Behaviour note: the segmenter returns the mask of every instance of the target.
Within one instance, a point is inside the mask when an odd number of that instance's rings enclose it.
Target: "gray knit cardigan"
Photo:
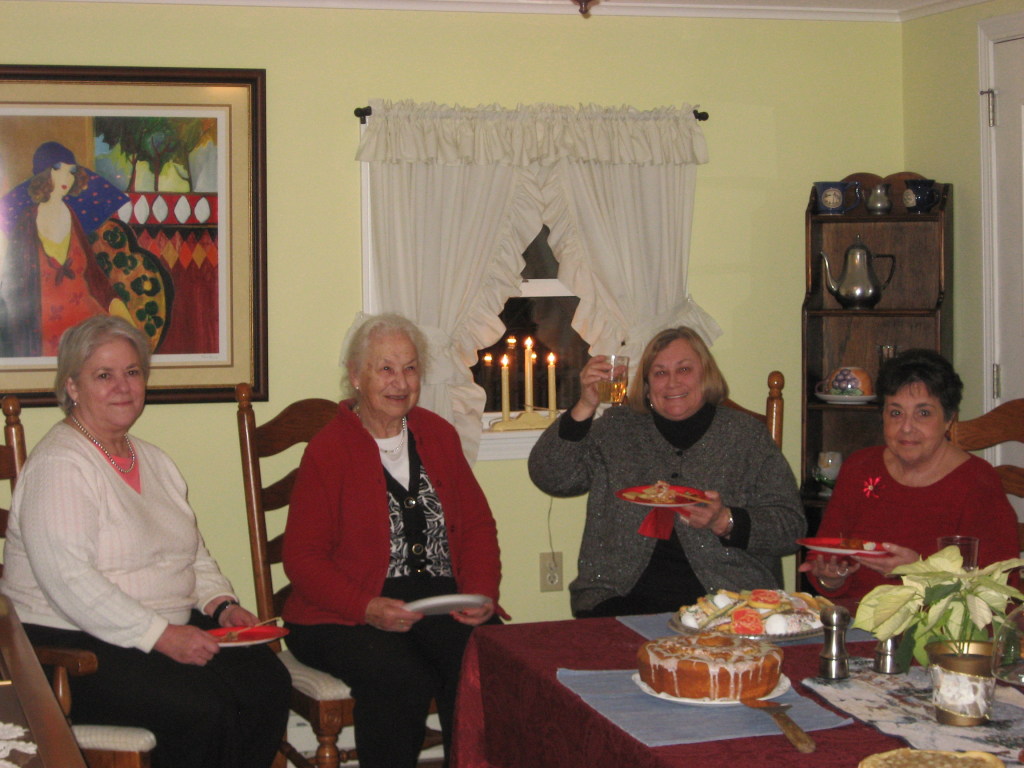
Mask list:
[[[798,550],[795,540],[805,534],[806,525],[793,472],[761,422],[726,406],[716,408],[711,426],[696,444],[685,450],[675,449],[659,432],[650,414],[612,407],[594,421],[585,439],[575,442],[561,439],[557,420],[540,436],[527,461],[531,479],[542,490],[559,498],[589,493],[585,527],[578,560],[578,577],[570,584],[572,610],[590,609],[610,597],[627,595],[646,568],[657,540],[636,533],[649,509],[617,499],[616,490],[663,480],[673,484],[720,492],[724,505],[748,510],[752,524],[746,549],[729,546],[708,529],[695,530],[679,518],[674,526],[689,562],[706,591],[781,587],[782,581],[780,557]]]

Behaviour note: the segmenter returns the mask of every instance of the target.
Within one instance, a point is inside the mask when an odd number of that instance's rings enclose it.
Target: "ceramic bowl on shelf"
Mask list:
[[[815,395],[820,399],[831,404],[863,404],[873,401],[875,397],[873,383],[869,374],[862,368],[850,366],[843,366],[832,371],[825,380],[819,382],[815,389]]]
[[[853,396],[857,397],[874,396],[873,382],[870,376],[863,368],[851,366],[843,366],[832,371],[825,380],[819,383],[816,392],[823,394],[835,396]]]

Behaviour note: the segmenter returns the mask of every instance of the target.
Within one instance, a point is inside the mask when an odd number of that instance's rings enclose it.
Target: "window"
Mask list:
[[[508,344],[505,321],[516,331],[519,324],[546,347],[561,349],[558,406],[569,405],[587,349],[620,349],[636,355],[656,330],[673,325],[690,324],[711,343],[721,330],[688,293],[686,276],[696,168],[708,158],[703,135],[690,105],[652,109],[523,105],[511,110],[375,100],[356,156],[364,165],[364,307],[370,312],[395,311],[414,319],[428,337],[430,362],[419,402],[450,421],[459,432],[466,458],[513,458],[512,451],[495,455],[488,444],[525,442],[513,454],[525,457],[536,432],[482,433],[485,399],[473,378],[483,345]],[[558,273],[522,271],[523,247],[547,223],[552,231],[547,239],[558,255]],[[577,349],[562,336],[547,337],[551,328],[563,332],[574,326],[587,343]],[[557,278],[580,300],[547,289]],[[492,353],[492,377],[501,378]],[[546,406],[546,385],[537,399]],[[529,293],[509,303],[525,287]]]
[[[510,408],[514,413],[525,408],[525,369],[524,358],[527,338],[531,340],[535,362],[534,369],[533,404],[536,409],[548,410],[547,363],[549,353],[554,355],[557,386],[557,410],[563,410],[575,403],[579,396],[579,372],[589,358],[588,345],[570,325],[580,300],[557,278],[558,264],[548,245],[547,238],[549,231],[546,225],[523,253],[526,265],[522,272],[522,296],[509,299],[499,317],[505,328],[502,338],[492,346],[479,351],[478,362],[472,368],[474,381],[486,391],[484,424],[488,424],[501,409],[501,360],[503,356],[509,357],[510,383]]]

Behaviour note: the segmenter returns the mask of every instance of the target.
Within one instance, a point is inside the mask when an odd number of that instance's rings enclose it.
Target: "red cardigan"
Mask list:
[[[304,454],[293,490],[283,546],[284,569],[293,587],[282,613],[287,622],[308,625],[326,623],[354,625],[364,623],[368,602],[381,594],[388,566],[391,547],[386,484],[377,444],[352,411],[352,401],[341,402],[337,416],[311,440]],[[418,406],[408,414],[408,427],[415,437],[417,451],[441,501],[455,578],[460,592],[484,594],[497,602],[500,577],[500,557],[495,523],[484,495],[464,457],[457,432],[446,420]]]
[[[843,537],[894,543],[916,550],[923,558],[937,551],[936,538],[946,535],[968,535],[979,537],[979,567],[1001,560],[1018,557],[1017,519],[992,465],[974,455],[934,484],[924,487],[909,487],[897,483],[886,470],[883,458],[884,446],[876,446],[853,453],[843,464],[817,535],[821,537]],[[842,599],[843,603],[858,601],[876,585],[894,582],[863,566],[837,590],[818,589],[825,595]]]

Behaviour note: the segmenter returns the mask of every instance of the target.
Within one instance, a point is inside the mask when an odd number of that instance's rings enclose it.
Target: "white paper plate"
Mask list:
[[[455,611],[482,606],[488,602],[489,598],[479,594],[450,594],[426,598],[407,603],[403,606],[405,610],[430,615],[445,614]]]
[[[638,673],[634,673],[631,678],[641,691],[651,696],[675,703],[698,706],[742,706],[742,702],[734,700],[691,699],[678,697],[656,692],[644,683],[640,678]],[[778,685],[767,695],[760,698],[764,700],[773,699],[783,695],[791,688],[791,683],[787,675],[781,675]]]

